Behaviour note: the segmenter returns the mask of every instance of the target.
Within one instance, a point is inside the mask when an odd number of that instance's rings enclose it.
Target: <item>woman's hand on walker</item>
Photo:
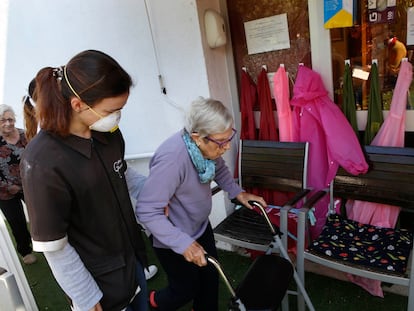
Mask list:
[[[251,201],[255,201],[261,204],[264,208],[267,207],[267,203],[266,202],[262,197],[246,192],[242,192],[236,196],[236,199],[243,205],[251,209],[253,209],[253,206],[248,202]]]
[[[201,267],[207,265],[207,262],[205,256],[206,251],[204,249],[198,242],[194,241],[184,252],[183,255],[185,259],[189,262],[192,262],[197,265]]]

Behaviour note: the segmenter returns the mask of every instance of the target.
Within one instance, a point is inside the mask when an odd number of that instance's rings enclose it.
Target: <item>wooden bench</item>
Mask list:
[[[367,146],[364,148],[370,168],[366,174],[355,176],[348,174],[344,169],[340,168],[327,194],[331,197],[330,209],[332,213],[335,200],[341,199],[343,201],[349,199],[400,206],[403,212],[414,212],[414,148],[381,147]],[[308,200],[299,214],[297,265],[298,272],[303,283],[305,284],[304,273],[304,259],[336,270],[393,284],[409,286],[408,310],[414,310],[414,286],[413,282],[414,272],[414,261],[412,257],[412,244],[411,248],[411,259],[407,261],[408,270],[402,273],[398,273],[373,266],[374,260],[368,265],[357,265],[354,260],[349,259],[359,255],[363,248],[358,249],[355,253],[342,253],[342,259],[335,258],[331,255],[333,251],[327,250],[323,252],[317,248],[323,244],[324,247],[330,243],[321,243],[326,238],[322,237],[318,238],[319,243],[311,242],[309,248],[305,250],[305,238],[307,238],[307,212],[324,193],[320,192]],[[332,221],[349,222],[346,218],[337,218]],[[328,222],[324,229],[326,233],[332,222]],[[358,232],[358,239],[362,241],[361,228]],[[395,234],[401,234],[405,231],[396,229]],[[393,265],[389,264],[390,270],[393,270]],[[351,225],[360,226],[351,221]],[[353,245],[353,240],[346,240]],[[335,234],[330,237],[339,238]],[[386,234],[386,239],[392,236]],[[370,230],[377,230],[371,226]],[[410,239],[412,243],[412,233]],[[362,257],[364,261],[366,257]]]
[[[281,223],[280,228],[281,232],[287,232],[287,208],[293,206],[306,195],[309,191],[306,186],[306,179],[308,151],[308,143],[302,143],[244,140],[240,142],[239,167],[239,175],[240,185],[249,191],[256,189],[262,189],[273,190],[292,193],[296,194],[293,198],[284,204],[286,208],[281,208]],[[266,251],[272,239],[272,235],[263,217],[257,212],[244,208],[238,208],[221,222],[214,230],[216,240],[226,242],[239,247],[261,251]],[[283,246],[287,247],[287,236],[285,233],[282,237]]]
[[[287,246],[288,210],[300,201],[310,192],[306,185],[307,175],[308,143],[279,142],[247,140],[242,140],[240,144],[239,163],[239,177],[240,185],[247,191],[255,193],[257,189],[264,190],[286,192],[290,193],[292,198],[283,204],[280,210],[280,230],[282,236],[276,244],[265,218],[257,212],[246,208],[237,208],[218,225],[214,229],[215,240],[225,242],[240,247],[258,251],[281,253],[283,257],[288,257],[286,250]],[[314,310],[311,302],[295,270],[294,275],[298,291],[287,292],[304,298],[310,310]],[[282,310],[288,310],[290,305],[286,296],[282,303]]]

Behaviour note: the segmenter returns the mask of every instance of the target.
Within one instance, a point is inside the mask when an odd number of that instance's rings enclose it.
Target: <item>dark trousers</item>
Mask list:
[[[27,227],[27,224],[23,208],[22,202],[23,196],[19,196],[9,200],[0,200],[0,208],[10,226],[13,235],[15,239],[18,253],[23,257],[28,254],[32,253],[31,241],[31,237]]]
[[[186,261],[183,255],[176,253],[169,249],[154,248],[156,254],[168,278],[168,286],[155,294],[155,299],[161,311],[171,311],[176,310],[193,300],[193,311],[218,311],[218,286],[219,282],[217,269],[208,263],[207,266],[201,267]],[[212,228],[209,224],[205,232],[197,241],[205,249],[208,254],[217,258],[217,252]]]
[[[147,282],[145,276],[144,269],[141,263],[138,260],[136,270],[136,276],[138,283],[140,287],[140,291],[126,309],[126,311],[143,311],[147,310],[148,303],[147,298],[148,293],[147,290]]]

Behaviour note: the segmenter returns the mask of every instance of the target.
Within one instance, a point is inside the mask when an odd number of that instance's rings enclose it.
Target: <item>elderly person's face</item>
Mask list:
[[[15,118],[14,114],[9,111],[6,111],[0,118],[0,127],[1,131],[3,134],[7,134],[12,133],[15,129]]]
[[[223,155],[226,151],[230,149],[231,145],[231,141],[234,137],[236,133],[236,129],[230,128],[223,132],[210,135],[206,137],[199,137],[198,134],[194,134],[193,138],[198,145],[200,150],[205,158],[212,160],[216,159]]]

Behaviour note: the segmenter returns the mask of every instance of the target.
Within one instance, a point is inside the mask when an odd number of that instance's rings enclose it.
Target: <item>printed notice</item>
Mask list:
[[[273,16],[255,20],[244,23],[248,53],[249,55],[259,53],[290,48],[289,32],[288,30],[287,13]]]

